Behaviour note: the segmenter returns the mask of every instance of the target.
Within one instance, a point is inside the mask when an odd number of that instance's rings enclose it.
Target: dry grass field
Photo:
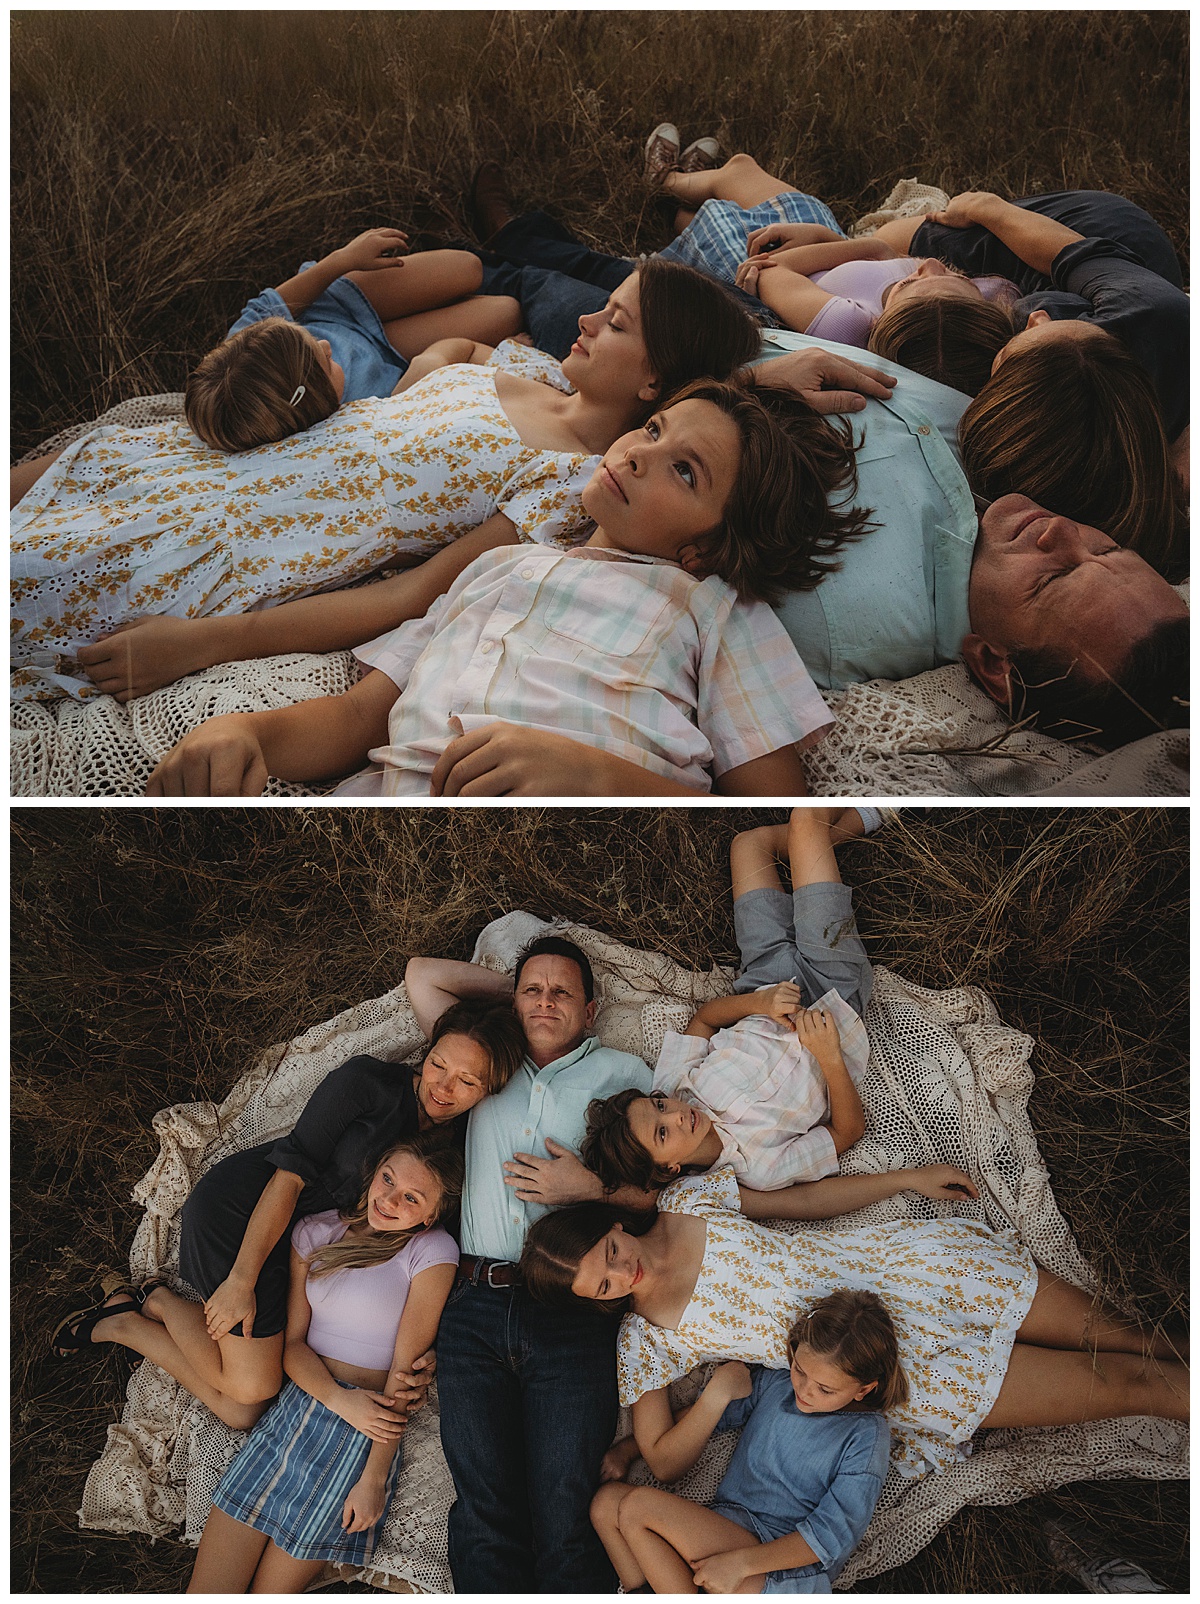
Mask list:
[[[176,1592],[186,1583],[191,1552],[174,1543],[78,1531],[75,1516],[86,1471],[120,1412],[126,1370],[108,1353],[60,1368],[46,1354],[54,1312],[104,1266],[121,1264],[137,1218],[129,1193],[156,1153],[150,1117],[168,1103],[221,1097],[260,1049],[396,984],[413,952],[466,956],[485,921],[514,907],[581,920],[694,967],[736,960],[726,858],[732,833],[780,812],[742,809],[250,810],[18,809],[13,812],[13,1590],[39,1592]],[[977,983],[989,989],[1005,1018],[1037,1038],[1032,1114],[1061,1207],[1111,1295],[1161,1319],[1184,1312],[1187,1283],[1187,810],[950,809],[915,815],[843,856],[871,955],[926,986]],[[1173,1589],[1187,1589],[1187,1488],[1180,1484],[1088,1484],[1002,1510],[968,1510],[910,1565],[868,1584],[868,1592],[1079,1592],[1050,1566],[1038,1546],[1041,1522],[1050,1509],[1087,1514]]]
[[[50,11],[12,13],[12,363],[14,455],[132,395],[180,389],[189,366],[222,335],[247,296],[372,224],[437,223],[465,232],[460,196],[484,156],[507,159],[519,200],[547,205],[594,243],[628,251],[662,246],[665,224],[640,187],[640,150],[648,129],[667,115],[690,137],[715,131],[728,150],[749,149],[771,170],[826,198],[844,220],[873,207],[899,177],[916,176],[952,191],[983,186],[1013,195],[1072,186],[1121,190],[1153,212],[1187,256],[1187,12],[1035,11],[184,12]]]

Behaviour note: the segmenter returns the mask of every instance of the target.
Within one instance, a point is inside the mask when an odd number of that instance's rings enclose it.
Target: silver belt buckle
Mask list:
[[[495,1282],[492,1278],[493,1270],[501,1267],[505,1265],[508,1261],[489,1261],[487,1267],[485,1275],[486,1283],[491,1289],[503,1289],[504,1283]]]

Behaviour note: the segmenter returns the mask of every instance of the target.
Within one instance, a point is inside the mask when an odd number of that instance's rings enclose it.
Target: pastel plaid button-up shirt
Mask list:
[[[571,736],[699,790],[710,791],[713,777],[789,745],[814,740],[833,720],[786,632],[767,605],[739,601],[731,587],[716,577],[698,581],[672,563],[583,548],[570,552],[527,543],[490,552],[473,562],[426,616],[361,647],[356,656],[394,681],[402,692],[390,715],[388,745],[369,754],[383,766],[378,788],[384,794],[428,794],[429,777],[458,720],[466,733],[497,720]],[[362,777],[348,787],[364,795]]]
[[[838,1173],[838,1159],[826,1120],[829,1113],[826,1083],[814,1056],[799,1043],[792,1029],[764,1015],[750,1015],[706,1039],[668,1031],[655,1068],[652,1090],[697,1103],[711,1116],[724,1145],[714,1168],[731,1164],[740,1183],[755,1190],[775,1190],[795,1183],[812,1181]],[[835,990],[829,990],[813,1005],[831,1012],[840,1034],[843,1055],[853,1083],[859,1085],[867,1069],[869,1043],[864,1022]]]

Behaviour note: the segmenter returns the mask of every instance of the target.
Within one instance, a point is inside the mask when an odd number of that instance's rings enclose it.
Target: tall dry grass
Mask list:
[[[417,951],[465,957],[485,921],[516,906],[580,920],[695,967],[736,960],[726,858],[732,833],[781,812],[744,809],[349,810],[321,807],[279,810],[13,810],[13,1588],[38,1592],[180,1590],[191,1559],[178,1545],[76,1530],[82,1481],[121,1405],[126,1372],[114,1356],[56,1368],[45,1350],[54,1315],[106,1265],[122,1263],[137,1217],[129,1192],[156,1154],[150,1118],[168,1103],[221,1097],[261,1049],[399,982],[406,958]],[[842,854],[871,955],[924,985],[982,984],[1007,1020],[1036,1038],[1033,1118],[1061,1207],[1110,1295],[1162,1320],[1183,1313],[1187,1286],[1187,810],[948,809],[917,818]],[[1002,1510],[968,1510],[909,1566],[867,1584],[864,1591],[1070,1591],[1039,1550],[1040,1523],[1050,1506],[1087,1515],[1172,1587],[1186,1587],[1187,1492],[1180,1484],[1092,1484]]]
[[[507,159],[519,199],[548,205],[595,244],[630,251],[664,244],[663,223],[639,185],[641,141],[663,115],[678,121],[687,138],[716,131],[729,151],[745,147],[780,175],[825,197],[846,219],[876,203],[898,177],[917,175],[950,190],[984,186],[1012,194],[1085,186],[1123,191],[1158,216],[1182,254],[1187,252],[1187,15],[1183,12],[928,11],[292,12],[15,12],[12,28],[13,429],[16,453],[128,396],[180,388],[189,365],[222,334],[247,296],[369,224],[430,219],[466,229],[459,197],[484,156]]]

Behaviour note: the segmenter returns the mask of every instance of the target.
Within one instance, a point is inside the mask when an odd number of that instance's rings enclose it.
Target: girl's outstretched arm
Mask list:
[[[393,395],[400,395],[429,374],[444,366],[463,363],[481,365],[486,363],[493,353],[495,347],[464,337],[454,337],[436,341],[412,359],[407,370],[392,391]]]
[[[774,266],[783,266],[793,273],[807,276],[855,261],[893,260],[899,255],[892,247],[876,237],[857,239],[832,238],[824,242],[784,246],[766,256],[761,255],[761,244],[756,250],[756,240],[773,233],[770,228],[750,234],[748,244],[748,260],[764,265],[768,260]]]
[[[445,1303],[454,1280],[455,1267],[452,1263],[428,1267],[416,1275],[411,1284],[398,1330],[392,1365],[383,1393],[395,1403],[399,1387],[392,1382],[397,1375],[409,1373],[415,1360],[431,1348]],[[383,1515],[386,1499],[386,1481],[398,1444],[398,1439],[373,1441],[359,1480],[348,1494],[343,1511],[342,1528],[351,1532],[369,1530]]]
[[[339,778],[364,765],[370,748],[387,742],[388,714],[401,692],[381,671],[373,670],[342,696],[311,699],[290,707],[258,713],[221,715],[201,724],[173,748],[149,776],[147,796],[252,796],[261,794],[269,777],[298,781]]]
[[[749,1370],[744,1363],[733,1361],[717,1367],[695,1403],[675,1417],[665,1387],[646,1393],[632,1405],[632,1419],[637,1446],[648,1467],[658,1480],[668,1482],[678,1479],[695,1465],[730,1403],[749,1396],[752,1384]]]
[[[396,272],[404,267],[400,256],[408,251],[408,240],[405,234],[395,228],[379,228],[364,232],[342,247],[277,286],[276,291],[294,316],[307,307],[338,278],[352,271],[366,272],[377,271]]]
[[[841,1175],[771,1191],[761,1191],[739,1186],[742,1210],[748,1218],[825,1219],[852,1212],[911,1188],[932,1199],[958,1201],[977,1198],[978,1190],[969,1176],[953,1165],[935,1164],[923,1167],[879,1174]]]
[[[517,541],[516,526],[502,513],[495,513],[473,530],[455,540],[415,567],[363,587],[325,592],[255,612],[194,619],[161,615],[135,620],[79,651],[78,661],[99,689],[123,703],[211,666],[294,651],[326,651],[351,648],[423,615],[477,555]]]

